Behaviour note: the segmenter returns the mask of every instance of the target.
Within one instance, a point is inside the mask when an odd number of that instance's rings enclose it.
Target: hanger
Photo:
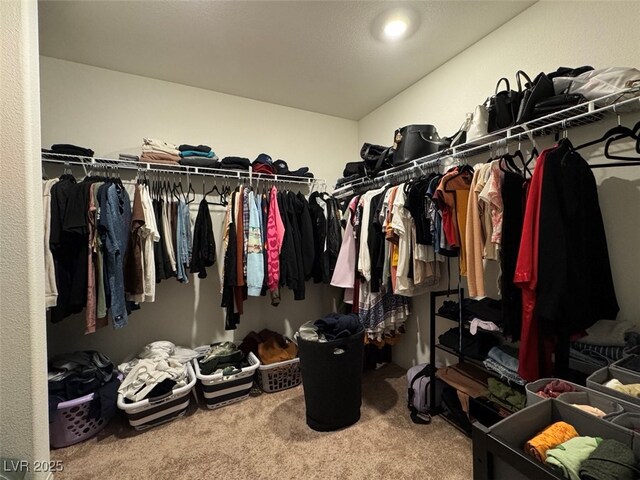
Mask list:
[[[640,120],[632,129],[628,129],[628,132],[622,132],[615,136],[608,138],[605,145],[604,154],[606,158],[629,161],[636,161],[640,159],[637,157],[627,157],[613,154],[609,152],[609,147],[615,142],[622,139],[629,139],[636,140],[635,147],[635,152],[640,153]],[[625,130],[628,127],[621,127],[620,115],[618,115],[618,126]]]
[[[614,159],[622,157],[609,156],[608,147],[613,141],[623,138],[632,138],[637,140],[638,138],[632,129],[621,125],[620,120],[620,114],[617,115],[618,120],[618,124],[604,133],[602,137],[585,143],[574,148],[574,150],[579,150],[608,140],[612,141],[606,143],[605,150],[605,157]],[[615,136],[615,140],[610,140]],[[614,112],[616,111],[614,105]]]

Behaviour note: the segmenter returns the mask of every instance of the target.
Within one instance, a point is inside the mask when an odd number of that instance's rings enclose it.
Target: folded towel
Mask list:
[[[525,452],[542,463],[546,460],[546,452],[571,439],[578,436],[578,433],[573,426],[565,422],[560,421],[549,426],[540,433],[525,443]]]
[[[131,161],[139,161],[140,157],[138,155],[130,154],[121,154],[123,153],[119,154],[119,158],[120,160]]]

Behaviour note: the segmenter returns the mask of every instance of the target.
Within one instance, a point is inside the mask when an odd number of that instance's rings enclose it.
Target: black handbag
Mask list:
[[[380,172],[393,166],[394,166],[393,160],[395,151],[393,147],[387,147],[365,143],[364,143],[361,149],[360,154],[364,162],[365,174],[370,177],[374,177]]]
[[[508,127],[514,125],[518,110],[518,92],[511,90],[509,82],[507,78],[503,77],[498,80],[495,93],[489,100],[487,109],[488,113],[488,134]],[[499,86],[504,81],[506,84],[506,90],[498,91]]]
[[[437,152],[447,147],[451,143],[440,138],[434,125],[409,125],[396,130],[395,133],[395,143],[396,147],[395,154],[393,158],[393,165],[396,166],[415,160]]]
[[[529,121],[533,118],[533,112],[535,105],[541,101],[551,97],[555,95],[555,93],[552,80],[542,71],[531,83],[531,86],[525,90],[519,108],[516,119],[516,123],[519,124]]]

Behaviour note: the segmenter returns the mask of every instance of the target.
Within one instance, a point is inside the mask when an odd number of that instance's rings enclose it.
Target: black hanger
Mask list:
[[[579,150],[591,146],[595,145],[616,136],[616,139],[624,138],[627,137],[637,139],[635,133],[629,128],[618,124],[618,125],[610,129],[603,134],[603,136],[595,140],[590,141],[581,145],[574,147],[574,150]]]
[[[615,142],[622,139],[629,139],[636,140],[636,148],[632,151],[638,150],[638,146],[640,143],[640,138],[635,134],[631,135],[621,135],[609,138],[605,145],[604,154],[606,158],[611,159],[631,161],[635,161],[639,160],[639,157],[629,157],[617,155],[613,154],[609,152],[609,147]],[[637,152],[640,153],[640,151]]]

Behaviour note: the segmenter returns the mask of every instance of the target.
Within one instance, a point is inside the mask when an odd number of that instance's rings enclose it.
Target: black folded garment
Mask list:
[[[248,170],[251,164],[250,159],[243,157],[234,157],[224,157],[219,165],[223,169],[235,169]]]
[[[178,147],[178,150],[182,152],[187,151],[197,151],[201,152],[206,153],[210,152],[212,150],[210,146],[204,145],[200,145],[194,146],[196,145],[183,144]]]
[[[179,164],[187,166],[209,168],[220,168],[220,163],[216,158],[194,157],[186,157],[180,159]]]
[[[75,155],[80,156],[93,157],[94,151],[90,149],[70,144],[55,144],[51,146],[51,152],[53,153],[69,155]]]
[[[486,297],[480,300],[466,299],[463,300],[463,312],[467,313],[468,316],[472,316],[484,321],[488,321],[500,326],[502,325],[502,301],[493,299],[488,297]]]
[[[560,94],[543,100],[535,104],[533,111],[533,118],[536,118],[553,113],[578,105],[587,101],[587,100],[582,94]]]
[[[482,360],[486,359],[489,351],[493,347],[499,345],[500,341],[495,335],[479,331],[474,335],[463,329],[462,342],[462,354],[473,359]],[[439,336],[439,343],[456,351],[459,351],[459,328],[457,327],[451,329]]]

